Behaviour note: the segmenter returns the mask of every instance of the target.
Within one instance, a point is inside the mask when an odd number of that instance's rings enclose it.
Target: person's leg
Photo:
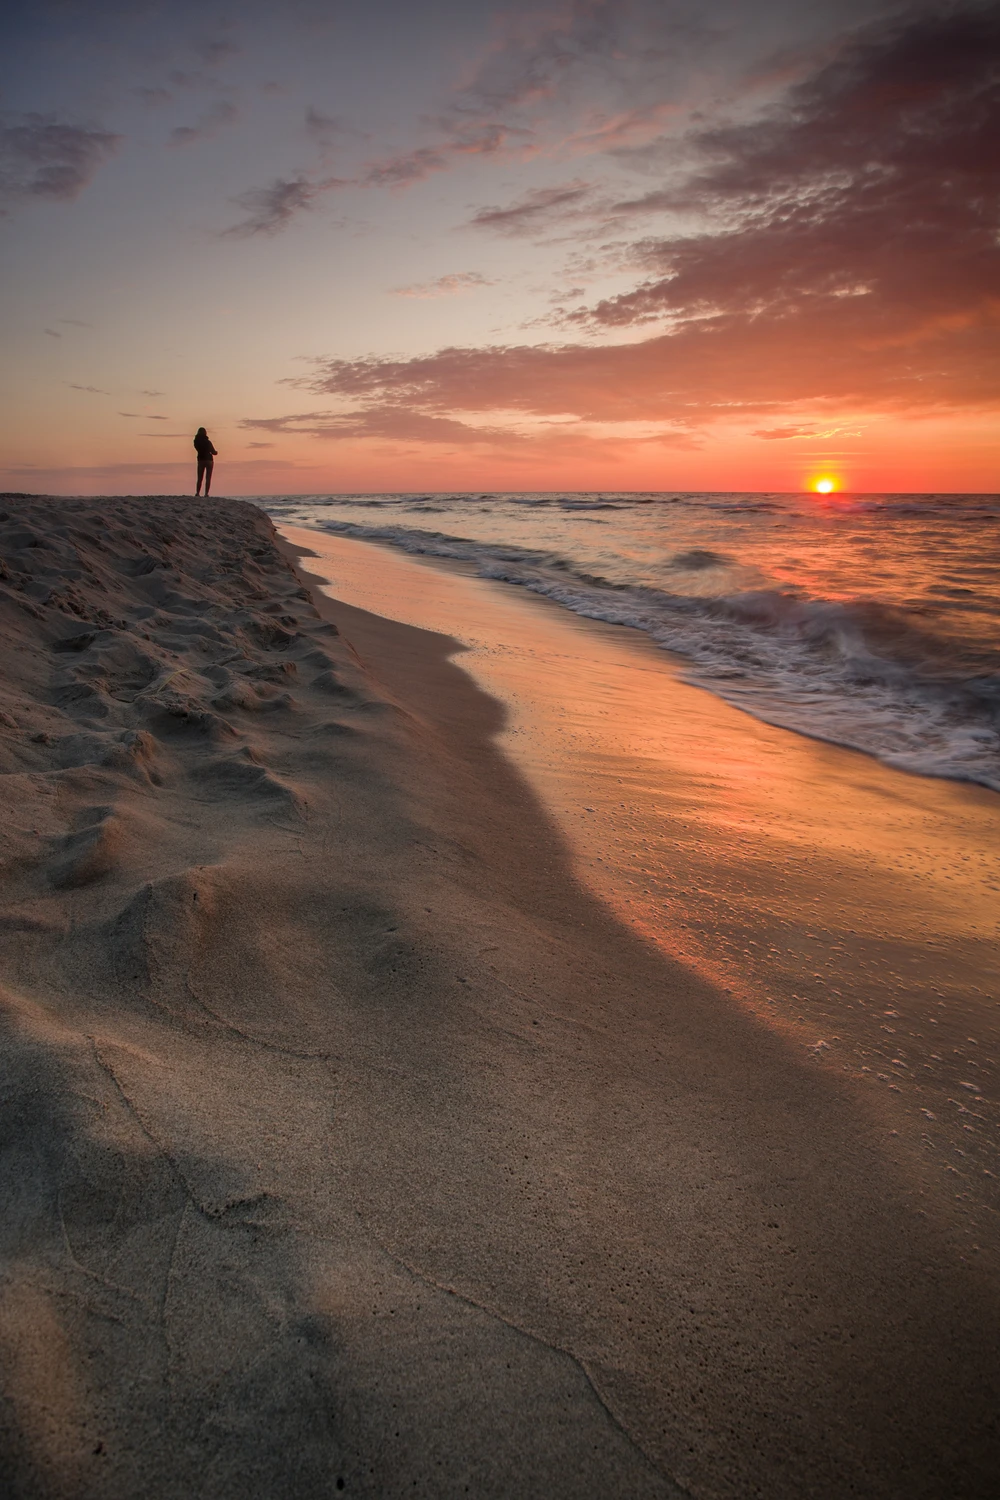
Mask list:
[[[209,496],[214,463],[214,459],[208,458],[205,469],[205,498]]]
[[[197,476],[196,497],[200,497],[202,483],[205,476],[206,468],[205,460],[199,456],[197,466]]]

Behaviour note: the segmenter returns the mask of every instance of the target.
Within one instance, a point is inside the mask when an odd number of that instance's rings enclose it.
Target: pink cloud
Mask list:
[[[392,294],[409,298],[428,299],[457,295],[496,285],[495,281],[486,277],[478,272],[462,272],[447,274],[425,283],[418,283],[392,288]]]
[[[489,207],[478,210],[469,222],[470,227],[492,230],[507,235],[520,235],[540,232],[556,219],[565,217],[569,211],[578,211],[591,192],[590,185],[577,179],[561,186],[533,189],[516,202],[505,207]]]

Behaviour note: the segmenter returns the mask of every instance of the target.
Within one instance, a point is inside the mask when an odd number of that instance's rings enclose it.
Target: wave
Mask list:
[[[395,546],[405,551],[472,564],[480,576],[527,588],[585,617],[638,629],[684,660],[683,677],[768,723],[871,754],[893,767],[922,774],[975,782],[1000,792],[1000,661],[993,652],[962,648],[936,635],[911,613],[867,599],[834,601],[776,587],[695,595],[602,577],[556,551],[477,541],[445,533],[401,526],[322,520],[317,529]],[[673,558],[670,567],[705,574],[728,558],[696,548]]]

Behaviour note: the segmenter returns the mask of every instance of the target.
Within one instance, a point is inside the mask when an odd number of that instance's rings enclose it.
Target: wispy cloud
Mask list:
[[[288,179],[276,178],[267,186],[250,189],[233,200],[244,210],[246,217],[238,223],[222,231],[223,237],[248,238],[259,234],[272,235],[285,228],[296,215],[311,208],[318,192],[322,191],[322,185],[312,182],[302,174]]]
[[[490,123],[464,121],[456,124],[448,137],[430,145],[417,147],[366,161],[353,176],[333,176],[299,171],[289,177],[276,179],[265,187],[253,188],[233,200],[248,211],[248,218],[222,232],[233,237],[277,232],[287,227],[297,215],[312,208],[319,197],[333,190],[348,188],[403,190],[453,166],[457,161],[469,157],[497,154],[512,142],[523,139],[529,132]],[[332,129],[357,135],[310,108],[306,115],[306,127],[322,147],[333,142]]]
[[[774,428],[756,429],[751,432],[751,436],[765,440],[787,440],[816,436],[816,428],[809,426],[802,426],[791,424],[785,424]]]
[[[358,180],[359,185],[379,187],[404,187],[424,179],[433,173],[444,170],[449,164],[449,154],[444,148],[436,146],[419,148],[369,164]]]
[[[461,294],[498,284],[494,281],[477,272],[449,273],[427,283],[416,283],[390,289],[393,295],[419,299],[433,299]]]
[[[91,324],[82,320],[73,318],[58,318],[54,320],[60,327],[79,328],[91,328]],[[51,327],[46,327],[43,331],[51,337],[60,338],[64,335],[56,329]]]
[[[157,390],[150,390],[144,389],[139,391],[139,393],[150,398],[156,398],[164,395],[164,392]]]
[[[578,180],[560,186],[532,189],[520,199],[505,207],[485,207],[477,211],[468,222],[470,227],[492,230],[507,235],[518,236],[540,232],[569,211],[577,212],[591,193],[591,185]]]
[[[128,418],[133,418],[141,420],[149,420],[166,421],[170,420],[167,416],[152,414],[144,414],[120,411],[117,415]]]
[[[239,423],[240,428],[263,430],[276,434],[307,436],[339,441],[373,438],[396,441],[412,441],[480,446],[509,445],[523,441],[520,434],[508,428],[470,424],[453,418],[416,411],[401,402],[373,404],[356,411],[343,413],[307,412],[272,418],[246,418]]]
[[[509,11],[502,19],[498,35],[460,95],[460,101],[468,108],[486,107],[496,112],[551,97],[595,63],[603,67],[611,57],[621,56],[627,7],[608,0],[572,0],[569,4],[554,10]]]
[[[753,430],[750,435],[763,440],[829,440],[833,438],[860,437],[863,432],[862,428],[837,426],[821,429],[811,425],[785,424],[777,427]]]
[[[705,58],[718,43],[721,29],[702,6],[666,5],[660,0],[570,0],[556,7],[508,8],[499,16],[494,40],[457,96],[454,109],[522,115],[541,106],[550,111],[562,104],[572,107],[586,100],[580,132],[602,149],[648,137],[665,111],[673,110],[702,72]],[[593,111],[594,97],[607,101],[603,110]]]
[[[66,381],[65,384],[72,389],[87,393],[110,395],[110,392],[90,385],[79,384]]]
[[[19,116],[8,115],[0,119],[0,202],[9,204],[32,199],[73,200],[91,180],[100,167],[116,150],[122,137],[109,132],[61,122],[54,116],[30,113]]]
[[[367,163],[356,180],[359,185],[369,187],[405,187],[451,167],[463,158],[495,155],[513,146],[522,147],[531,134],[530,130],[489,120],[470,120],[444,117],[438,122],[444,137],[431,145],[416,148]]]
[[[561,139],[561,152],[609,150],[655,133],[676,106],[662,95],[665,68],[683,76],[685,60],[716,34],[697,20],[665,14],[660,0],[571,0],[558,13],[517,10],[498,18],[499,33],[469,78],[454,90],[442,112],[423,123],[432,129],[432,139],[364,161],[350,176],[333,177],[300,169],[265,186],[251,188],[236,201],[250,206],[248,218],[224,232],[235,235],[272,234],[288,226],[297,215],[312,208],[321,194],[348,187],[401,191],[458,166],[464,159],[493,156],[523,158],[541,151],[536,120],[524,107],[553,97],[564,87],[600,76],[605,85],[617,87],[622,99],[605,109],[584,108],[582,120]],[[473,218],[474,225],[510,234],[527,233],[543,226],[546,215],[569,209],[584,196],[571,185],[566,189],[542,189],[508,208],[485,208]],[[324,153],[361,132],[310,104],[305,113],[305,132]],[[636,69],[647,74],[647,96],[635,94]]]

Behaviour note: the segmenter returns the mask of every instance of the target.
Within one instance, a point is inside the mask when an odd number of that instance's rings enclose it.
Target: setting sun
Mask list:
[[[824,477],[815,481],[814,488],[819,494],[829,494],[835,491],[836,487],[836,483],[833,479]]]

